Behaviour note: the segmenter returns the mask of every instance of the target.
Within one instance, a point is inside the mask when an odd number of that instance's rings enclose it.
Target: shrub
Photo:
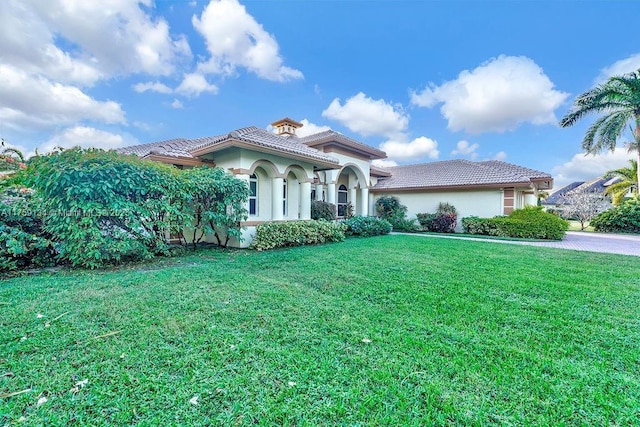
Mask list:
[[[329,222],[324,220],[308,220],[304,221],[267,222],[256,226],[256,233],[250,248],[258,250],[263,250],[281,247],[301,246],[306,245],[320,244],[328,242],[336,242],[344,240],[346,226],[340,223]]]
[[[311,203],[311,219],[316,220],[322,220],[332,221],[336,219],[336,205],[323,201],[313,200]]]
[[[480,218],[476,216],[470,216],[462,219],[463,232],[470,234],[485,235],[496,236],[498,233],[497,227],[494,222],[492,218]]]
[[[454,206],[448,203],[442,203],[441,201],[435,213],[432,214],[428,213],[421,213],[416,215],[419,223],[425,231],[447,233],[453,233],[457,224],[457,212]]]
[[[417,224],[415,219],[410,219],[403,218],[399,219],[395,219],[391,224],[394,231],[405,232],[411,232],[409,233],[420,231],[420,226]]]
[[[415,219],[406,219],[407,207],[401,204],[400,203],[398,198],[394,196],[383,196],[376,200],[376,210],[377,216],[388,221],[392,226],[394,231],[414,232],[419,231],[419,227],[416,223]]]
[[[640,198],[637,197],[626,201],[611,209],[601,213],[591,220],[590,224],[597,231],[605,232],[628,233],[640,233]]]
[[[401,204],[400,203],[398,198],[394,196],[382,196],[376,200],[376,210],[377,216],[388,221],[393,225],[397,221],[404,219],[406,216],[407,211],[407,207]]]
[[[158,254],[167,254],[169,248],[164,234],[184,224],[184,196],[181,183],[177,177],[178,170],[170,166],[141,160],[134,156],[125,156],[112,151],[74,148],[30,159],[27,169],[18,173],[17,180],[22,176],[26,185],[35,190],[33,198],[36,209],[42,214],[42,228],[52,236],[56,243],[59,261],[86,268],[95,268],[124,261],[146,259]]]
[[[556,216],[543,211],[541,207],[531,207],[529,206],[522,209],[515,210],[507,217],[501,216],[488,219],[482,219],[475,217],[463,218],[463,226],[466,232],[473,234],[478,234],[493,235],[502,237],[525,238],[560,240],[565,235],[569,225],[567,221]]]
[[[346,227],[345,234],[353,236],[360,236],[365,237],[389,234],[392,229],[392,225],[386,220],[380,218],[372,217],[356,216],[342,222]]]
[[[30,206],[28,191],[18,195],[9,195],[5,193],[3,202],[0,206],[0,272],[14,271],[34,267],[44,267],[54,265],[56,252],[50,235],[45,232],[42,228],[41,220]]]
[[[179,174],[184,184],[184,194],[188,197],[185,206],[188,222],[186,226],[194,229],[193,237],[191,243],[195,248],[207,234],[212,234],[216,239],[218,246],[226,247],[232,236],[240,241],[242,228],[239,223],[247,219],[247,210],[244,205],[249,196],[249,189],[245,183],[229,174],[220,168],[210,168],[205,166],[184,170]]]
[[[418,213],[417,215],[416,213],[417,220],[421,226],[425,231],[430,231],[432,222],[435,220],[438,215],[434,213]]]

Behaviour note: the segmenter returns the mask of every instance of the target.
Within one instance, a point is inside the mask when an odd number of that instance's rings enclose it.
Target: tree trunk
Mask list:
[[[640,115],[635,117],[636,126],[634,134],[635,144],[636,155],[637,165],[637,169],[636,196],[640,198]]]

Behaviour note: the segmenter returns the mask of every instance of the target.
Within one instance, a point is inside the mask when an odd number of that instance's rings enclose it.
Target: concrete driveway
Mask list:
[[[562,241],[542,242],[530,242],[484,239],[478,239],[471,237],[459,237],[452,235],[447,235],[421,234],[419,236],[441,238],[454,238],[468,240],[493,242],[497,243],[559,248],[572,250],[640,256],[640,235],[633,235],[611,234],[584,232],[568,232]]]

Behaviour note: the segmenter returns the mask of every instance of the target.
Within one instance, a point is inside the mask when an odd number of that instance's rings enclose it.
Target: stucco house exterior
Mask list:
[[[311,200],[322,200],[337,205],[339,215],[343,215],[349,202],[356,215],[374,215],[375,199],[383,195],[394,195],[406,206],[410,217],[422,212],[434,212],[439,202],[449,202],[456,207],[461,217],[473,215],[485,217],[507,214],[517,208],[536,203],[538,191],[552,188],[553,180],[550,174],[499,161],[474,162],[463,160],[454,160],[386,168],[374,167],[372,161],[386,158],[386,153],[335,131],[330,130],[303,137],[296,136],[296,131],[302,124],[288,117],[272,123],[275,132],[253,126],[235,130],[223,135],[192,139],[175,139],[126,147],[118,151],[184,168],[205,165],[220,167],[247,183],[251,194],[247,204],[249,215],[241,241],[232,242],[232,246],[245,247],[250,244],[257,225],[266,221],[310,219]]]

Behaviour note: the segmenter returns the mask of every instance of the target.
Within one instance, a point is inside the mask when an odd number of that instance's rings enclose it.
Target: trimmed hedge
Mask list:
[[[640,198],[635,198],[624,202],[618,206],[601,213],[591,220],[590,224],[597,231],[603,232],[626,233],[640,233]]]
[[[526,207],[514,211],[508,216],[489,218],[468,217],[462,219],[462,223],[464,231],[469,234],[474,234],[504,237],[523,238],[558,240],[562,239],[568,229],[569,223],[565,220],[554,215],[543,211],[541,207]]]
[[[262,250],[277,248],[319,244],[329,242],[336,242],[343,241],[345,237],[345,226],[339,223],[335,223],[322,220],[307,220],[303,221],[267,222],[256,226],[256,234],[251,245],[251,249]]]
[[[346,227],[346,235],[367,237],[387,234],[391,232],[393,226],[388,221],[380,218],[374,217],[356,216],[342,222]]]
[[[311,218],[315,220],[319,220],[323,219],[328,221],[332,221],[336,219],[336,215],[337,211],[336,205],[323,201],[313,200],[311,203]]]

